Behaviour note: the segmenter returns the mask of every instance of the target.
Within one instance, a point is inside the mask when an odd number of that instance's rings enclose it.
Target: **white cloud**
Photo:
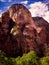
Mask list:
[[[0,17],[1,17],[3,12],[2,11],[1,9],[0,11]]]
[[[42,17],[49,22],[49,15],[48,6],[44,3],[40,2],[36,2],[29,5],[30,8],[29,9],[32,15],[32,17],[34,17],[38,16]]]
[[[10,6],[4,6],[4,8],[3,6],[4,10],[8,10]]]
[[[49,22],[49,12],[48,10],[45,14],[46,15],[42,17]]]
[[[29,2],[27,1],[22,1],[21,4],[25,4],[25,5]]]
[[[8,2],[12,2],[12,0],[8,0]]]
[[[12,2],[12,0],[0,0],[2,2]]]
[[[0,0],[2,2],[6,2],[6,0]]]
[[[9,9],[10,6],[8,6],[3,8],[6,10],[2,11],[4,10],[0,10],[0,18],[4,12]]]
[[[49,4],[49,0],[44,0],[42,1],[46,4]]]

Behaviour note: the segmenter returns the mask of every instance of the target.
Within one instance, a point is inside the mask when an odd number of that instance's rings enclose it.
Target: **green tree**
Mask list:
[[[39,59],[35,52],[33,51],[32,51],[28,53],[23,55],[20,59],[20,57],[18,58],[16,58],[16,64],[19,65],[39,65]]]
[[[0,50],[0,65],[14,65],[14,64],[11,59],[10,57],[6,57],[6,54]]]
[[[28,52],[30,53],[23,54],[23,56],[21,57],[19,56],[15,58],[11,57],[6,57],[6,54],[4,52],[0,51],[0,65],[40,65],[39,62],[39,58],[35,52],[33,51]]]
[[[49,65],[49,56],[48,56],[41,58],[40,61],[41,65]]]

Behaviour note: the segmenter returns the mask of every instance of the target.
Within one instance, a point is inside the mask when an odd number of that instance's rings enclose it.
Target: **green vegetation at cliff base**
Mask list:
[[[42,58],[38,57],[35,51],[31,51],[28,53],[22,55],[24,56],[21,57],[19,56],[15,58],[13,57],[7,57],[5,53],[0,50],[0,65],[49,65],[49,56],[43,57]]]

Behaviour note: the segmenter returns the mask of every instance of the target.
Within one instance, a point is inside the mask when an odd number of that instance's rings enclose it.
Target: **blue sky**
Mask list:
[[[3,12],[7,10],[12,4],[16,3],[20,3],[26,6],[30,11],[33,17],[40,16],[44,18],[49,22],[49,0],[0,0],[0,16],[1,16]]]
[[[24,1],[28,1],[27,5],[28,5],[35,2],[39,2],[40,1],[45,3],[46,0],[0,0],[0,10],[4,11],[7,10],[8,7],[14,3],[20,3]],[[48,1],[49,0],[47,0],[47,1]]]

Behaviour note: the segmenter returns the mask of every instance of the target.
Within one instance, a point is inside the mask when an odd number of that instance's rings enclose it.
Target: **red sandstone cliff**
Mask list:
[[[49,52],[48,52],[49,50],[47,51],[47,50],[49,47],[48,48],[49,42],[49,24],[42,18],[38,17],[34,18],[35,17],[32,18],[31,14],[26,7],[25,7],[21,4],[15,4],[11,6],[8,11],[2,14],[2,19],[0,31],[1,32],[0,35],[0,49],[7,53],[7,54],[12,55],[16,55],[14,54],[19,55],[23,55],[21,54],[26,53],[32,50],[35,50],[39,56],[40,55],[49,55]],[[47,45],[47,47],[44,46]],[[47,53],[47,54],[44,53],[47,52]]]

